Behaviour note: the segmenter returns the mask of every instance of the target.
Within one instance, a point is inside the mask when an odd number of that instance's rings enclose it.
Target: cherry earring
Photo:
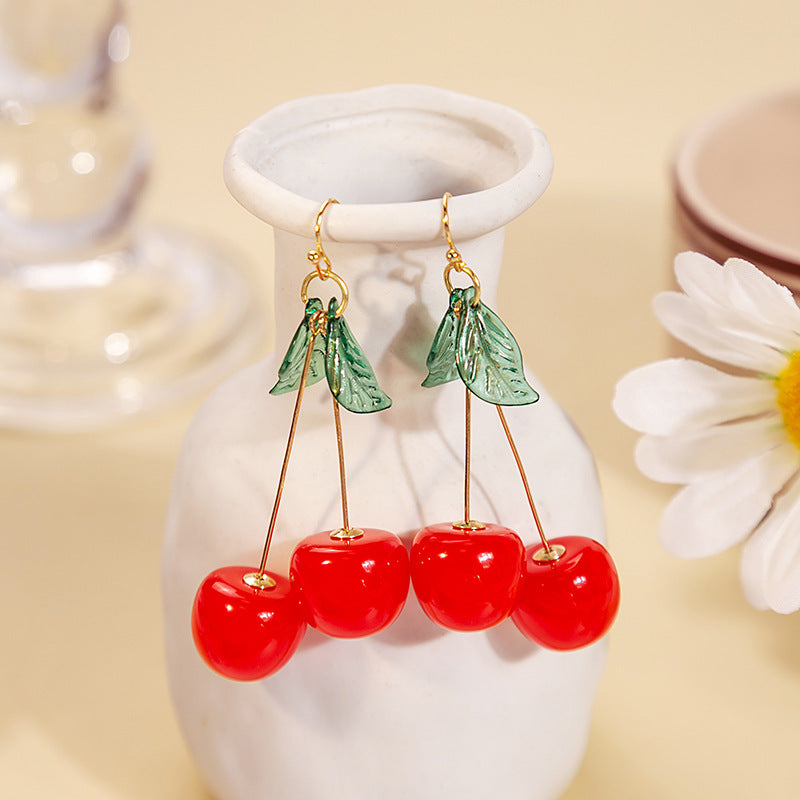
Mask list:
[[[465,445],[464,512],[462,521],[427,526],[417,533],[411,549],[411,576],[416,595],[425,613],[438,624],[454,630],[471,631],[486,629],[503,621],[514,610],[524,571],[524,546],[519,536],[506,526],[472,520],[470,504],[471,461],[471,397],[473,393],[485,401],[524,404],[537,401],[538,395],[523,377],[521,355],[516,342],[498,317],[480,302],[481,285],[478,277],[464,262],[451,237],[448,210],[449,193],[443,197],[442,222],[448,246],[444,280],[449,296],[449,306],[435,335],[427,360],[429,373],[422,385],[431,388],[459,378],[465,383]],[[452,287],[451,276],[453,270],[471,278],[473,286],[466,289]]]
[[[498,316],[480,301],[480,280],[464,262],[453,241],[449,227],[448,192],[442,199],[442,223],[448,247],[444,281],[449,294],[449,306],[434,338],[427,360],[429,373],[422,385],[431,388],[459,378],[465,383],[465,451],[464,518],[459,522],[430,525],[417,532],[411,551],[411,578],[418,599],[425,613],[438,624],[456,630],[483,630],[511,617],[524,636],[552,649],[573,649],[590,643],[604,634],[613,622],[619,603],[619,582],[612,558],[598,542],[585,537],[573,536],[547,541],[525,472],[502,407],[534,403],[540,398],[524,377],[521,353],[516,340]],[[502,525],[473,521],[470,510],[471,452],[471,394],[495,405],[521,477],[541,542],[526,550],[518,534]],[[454,288],[450,277],[454,271],[470,277],[472,287]]]
[[[280,670],[296,650],[309,623],[328,635],[349,638],[374,634],[391,624],[403,609],[409,586],[408,554],[399,538],[388,531],[350,526],[339,405],[355,413],[370,413],[388,408],[392,401],[379,387],[372,368],[342,315],[350,299],[347,284],[333,269],[321,242],[321,224],[325,210],[337,200],[331,198],[322,205],[314,227],[316,246],[307,256],[315,268],[305,277],[300,291],[305,313],[282,361],[272,395],[297,391],[289,434],[259,569],[229,566],[212,572],[199,586],[192,611],[192,630],[197,649],[209,665],[224,676],[240,680],[257,680]],[[339,529],[315,534],[301,541],[292,555],[289,578],[267,571],[266,566],[281,500],[305,387],[326,378],[332,397],[339,468],[343,524]],[[320,299],[307,297],[312,280],[333,281],[341,292],[341,301],[331,297],[326,311]]]
[[[580,536],[564,536],[547,541],[522,462],[502,408],[497,404],[497,411],[518,468],[540,541],[525,550],[525,573],[512,617],[516,626],[527,638],[547,648],[558,650],[572,650],[588,645],[600,638],[609,630],[617,614],[620,598],[619,578],[613,560],[604,546],[592,538]]]

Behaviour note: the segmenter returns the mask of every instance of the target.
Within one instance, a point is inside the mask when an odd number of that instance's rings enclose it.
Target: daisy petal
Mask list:
[[[653,299],[653,308],[660,322],[669,333],[707,357],[758,373],[776,375],[786,366],[786,356],[769,346],[710,324],[702,307],[686,295],[676,292],[662,292]]]
[[[636,444],[635,457],[637,468],[648,477],[659,482],[685,484],[700,479],[778,446],[787,440],[786,431],[779,416],[773,414],[768,416],[715,426],[670,437],[642,436]]]
[[[704,310],[708,322],[720,330],[749,340],[753,342],[769,346],[785,353],[793,352],[800,348],[800,336],[789,329],[769,324],[757,316],[735,309],[712,305],[705,305]]]
[[[800,610],[800,500],[796,499],[787,514],[786,522],[768,561],[765,579],[765,596],[769,607],[775,611],[785,614]]]
[[[644,433],[666,436],[679,432],[699,429],[719,423],[774,410],[776,406],[776,389],[772,382],[764,379],[732,376],[699,362],[687,359],[668,359],[643,366],[628,373],[617,384],[613,404],[614,412],[628,426]]]
[[[728,273],[734,277],[752,311],[767,323],[800,333],[800,310],[790,290],[772,279],[752,264],[742,259],[732,258],[726,261],[724,266]]]
[[[770,508],[776,494],[797,471],[799,464],[797,448],[789,442],[723,471],[686,486],[674,496],[663,513],[659,530],[659,539],[666,550],[681,558],[696,558],[714,555],[742,541],[761,521]]]
[[[679,285],[688,296],[700,301],[704,301],[723,306],[729,306],[728,292],[721,275],[722,266],[712,259],[702,254],[695,252],[682,252],[677,255],[674,261],[674,272]]]
[[[742,548],[740,567],[740,576],[745,596],[749,603],[760,610],[765,610],[771,606],[768,597],[768,575],[774,562],[775,549],[780,541],[795,528],[800,507],[800,481],[795,481],[785,494],[776,499],[772,510]]]
[[[770,315],[772,311],[787,314],[786,289],[773,281],[752,265],[739,259],[729,260],[724,267],[706,256],[692,252],[678,254],[674,263],[676,279],[686,295],[702,307],[709,323],[721,329],[788,352],[800,349],[800,335],[794,331],[794,324],[785,326]],[[742,268],[741,264],[746,264],[753,269]],[[762,276],[756,279],[752,270]],[[731,262],[733,269],[727,269]]]

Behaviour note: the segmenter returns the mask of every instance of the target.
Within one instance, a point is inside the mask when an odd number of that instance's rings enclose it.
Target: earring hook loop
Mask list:
[[[340,203],[337,199],[331,197],[324,202],[317,214],[314,226],[315,244],[315,248],[309,251],[307,255],[308,259],[315,267],[319,277],[324,280],[330,273],[332,269],[332,264],[324,249],[322,242],[321,229],[323,217],[325,212],[330,205]],[[324,268],[320,265],[324,263]]]
[[[307,253],[307,259],[316,267],[304,279],[301,286],[301,298],[304,305],[308,300],[308,288],[313,279],[317,278],[323,281],[330,279],[340,288],[342,298],[335,314],[336,319],[341,317],[349,301],[349,289],[344,279],[333,270],[331,262],[325,252],[322,244],[321,227],[324,213],[331,204],[338,204],[338,200],[330,197],[321,207],[316,217],[314,228],[316,247]]]
[[[446,240],[448,244],[450,252],[448,252],[448,261],[452,261],[451,252],[461,262],[461,257],[455,245],[450,231],[448,202],[452,197],[451,193],[445,192],[442,199],[442,223]]]
[[[448,247],[446,256],[447,262],[444,272],[444,280],[448,293],[452,293],[454,288],[450,277],[452,271],[466,274],[472,281],[475,291],[471,305],[476,308],[480,301],[481,289],[480,280],[471,268],[467,266],[454,243],[450,229],[450,224],[448,202],[452,196],[449,192],[445,192],[442,198],[442,224]]]

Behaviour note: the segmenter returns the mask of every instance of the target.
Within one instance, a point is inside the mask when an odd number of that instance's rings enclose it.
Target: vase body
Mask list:
[[[459,382],[423,390],[426,353],[448,301],[442,278],[446,248],[440,230],[440,196],[450,190],[451,230],[466,262],[481,276],[483,302],[494,307],[506,224],[544,191],[552,168],[546,141],[532,123],[509,109],[429,87],[398,86],[299,101],[277,108],[239,134],[227,156],[226,178],[237,199],[275,226],[276,352],[225,382],[202,408],[186,437],[173,489],[163,557],[163,584],[167,658],[171,692],[183,733],[211,789],[220,800],[327,800],[331,798],[548,800],[557,797],[573,777],[585,747],[593,698],[604,662],[603,642],[569,654],[543,650],[525,639],[509,620],[483,633],[458,633],[439,628],[423,614],[411,590],[404,610],[392,626],[375,637],[333,640],[310,628],[290,663],[270,678],[250,684],[231,682],[210,671],[193,649],[189,621],[194,593],[205,574],[225,564],[258,564],[288,432],[295,395],[268,396],[286,346],[303,314],[298,288],[307,271],[316,210],[332,194],[343,204],[329,208],[322,228],[326,252],[351,289],[346,317],[394,405],[382,414],[342,415],[352,525],[393,530],[408,544],[423,525],[462,518],[464,386]],[[604,541],[602,505],[591,455],[562,411],[532,374],[527,377],[542,397],[535,405],[507,411],[549,535],[581,534]],[[335,438],[329,393],[324,381],[306,390],[268,568],[287,574],[289,557],[300,538],[341,525]],[[536,531],[494,408],[475,401],[472,414],[473,452],[472,516],[515,528],[529,545]],[[326,302],[336,287],[314,280],[310,292]]]

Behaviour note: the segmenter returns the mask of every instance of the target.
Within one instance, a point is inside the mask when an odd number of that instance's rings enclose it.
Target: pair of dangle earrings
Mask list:
[[[612,625],[619,603],[619,580],[611,557],[599,542],[583,536],[547,540],[519,454],[502,407],[534,403],[540,397],[524,378],[519,344],[498,316],[481,302],[480,278],[465,263],[453,241],[449,227],[448,193],[442,199],[442,223],[448,247],[444,279],[450,300],[429,352],[424,387],[434,387],[459,379],[465,384],[465,438],[464,519],[426,526],[416,534],[409,554],[397,535],[380,529],[350,527],[339,406],[356,413],[372,413],[390,408],[391,400],[379,387],[372,367],[343,317],[350,296],[346,282],[334,270],[321,242],[321,221],[333,198],[322,205],[314,226],[316,245],[307,255],[314,268],[304,279],[300,293],[306,310],[290,344],[271,393],[298,392],[260,567],[223,567],[208,575],[197,590],[192,613],[192,629],[196,647],[209,666],[226,677],[253,681],[275,673],[293,656],[308,624],[333,637],[352,638],[374,634],[388,627],[400,615],[411,583],[424,613],[437,624],[456,631],[480,631],[494,626],[510,616],[523,635],[545,647],[568,651],[597,641]],[[337,445],[342,509],[342,527],[303,538],[292,554],[288,578],[266,569],[305,388],[326,377],[330,389]],[[521,477],[540,541],[526,549],[518,534],[503,525],[473,521],[470,510],[471,450],[471,395],[494,405]],[[320,299],[307,296],[311,282],[333,280],[342,296],[331,299],[326,310]],[[453,272],[472,280],[468,288],[453,287]]]

